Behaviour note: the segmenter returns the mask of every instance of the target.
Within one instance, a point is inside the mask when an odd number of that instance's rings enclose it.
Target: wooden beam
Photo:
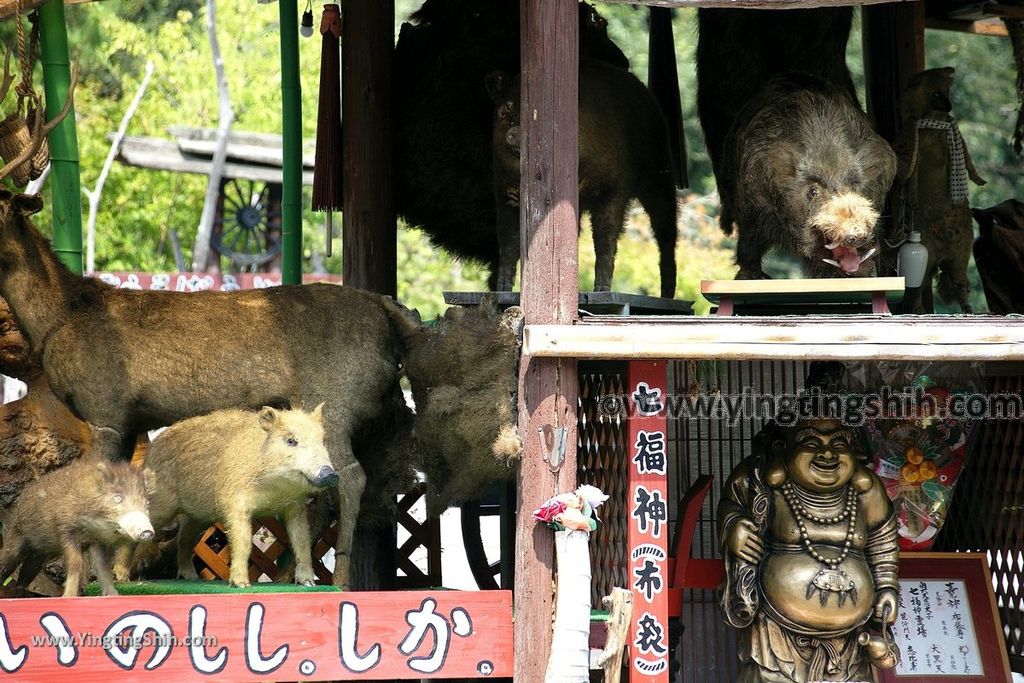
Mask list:
[[[993,37],[1008,37],[1008,33],[1004,23],[1000,19],[973,21],[959,20],[935,17],[926,17],[925,28],[930,29],[962,32]]]
[[[740,319],[693,317],[682,320],[667,318],[643,323],[616,321],[610,318],[588,319],[576,325],[527,325],[524,334],[524,352],[536,358],[637,359],[767,359],[870,360],[879,359],[927,361],[1024,360],[1024,319],[992,317],[965,318],[946,316],[871,318],[862,316],[800,317],[747,317]]]
[[[397,284],[397,226],[393,195],[391,121],[391,79],[394,38],[394,0],[343,0],[342,89],[344,207],[342,241],[343,260],[342,273],[345,283],[359,288],[395,296]]]
[[[895,3],[879,6],[865,7],[862,12],[862,31],[867,100],[867,110],[873,121],[877,132],[891,143],[898,134],[901,120],[899,109],[900,96],[910,79],[924,68],[924,1],[913,2]]]
[[[523,136],[521,160],[520,209],[522,268],[522,305],[527,324],[572,324],[578,315],[578,0],[521,0],[521,124]],[[514,581],[515,655],[515,680],[542,682],[551,650],[553,549],[554,533],[533,521],[531,511],[547,497],[576,488],[576,413],[577,379],[575,360],[534,358],[522,356],[519,383],[519,430],[525,447],[517,478],[516,560]],[[558,466],[549,460],[541,434],[555,435],[552,430],[565,429],[565,451]]]

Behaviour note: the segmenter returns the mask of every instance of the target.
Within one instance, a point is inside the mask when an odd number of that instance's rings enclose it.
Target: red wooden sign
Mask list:
[[[225,594],[23,599],[0,600],[0,677],[20,681],[95,681],[126,680],[193,681],[206,677],[223,680],[325,680],[511,677],[513,668],[511,591],[443,592]]]
[[[629,361],[627,388],[630,392],[629,402],[628,433],[631,457],[628,469],[628,575],[633,595],[633,614],[629,637],[631,681],[667,682],[669,678],[668,665],[668,576],[667,567],[668,543],[667,420],[665,408],[666,368],[664,361]]]
[[[116,287],[129,289],[190,292],[207,290],[226,291],[234,291],[242,289],[258,289],[280,285],[283,277],[278,273],[213,274],[186,272],[182,273],[110,272],[91,273],[90,275]],[[341,283],[341,275],[327,275],[303,274],[303,283],[318,282]]]

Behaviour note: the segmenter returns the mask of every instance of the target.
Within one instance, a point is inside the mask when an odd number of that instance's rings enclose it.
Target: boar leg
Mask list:
[[[963,258],[952,258],[944,260],[940,265],[940,272],[938,280],[938,290],[943,303],[950,305],[955,301],[963,313],[972,313],[973,310],[969,302],[969,281],[967,273],[967,260],[970,254],[969,250],[963,254]]]
[[[499,253],[496,283],[496,291],[512,291],[517,265],[520,258],[520,238],[518,206],[512,207],[499,201],[497,209],[497,232]]]
[[[622,197],[611,195],[596,203],[591,211],[591,218],[595,256],[595,276],[594,291],[610,291],[614,271],[618,240],[623,228],[628,201]]]
[[[113,564],[113,577],[116,582],[124,583],[131,580],[131,568],[133,563],[134,549],[131,545],[120,545],[115,552]]]
[[[111,561],[108,553],[103,547],[96,544],[90,544],[89,551],[93,570],[101,587],[102,596],[111,596],[119,594],[114,585],[114,578],[111,571]]]
[[[63,597],[77,597],[81,591],[85,565],[85,559],[80,546],[76,540],[68,535],[61,539],[61,547],[66,569],[66,577]]]
[[[736,262],[740,269],[736,276],[736,280],[763,279],[768,279],[762,268],[762,259],[769,246],[756,239],[756,236],[751,234],[749,229],[745,230],[740,227],[737,244]]]
[[[921,302],[920,306],[915,308],[914,313],[934,313],[934,294],[933,289],[935,276],[937,268],[937,264],[934,259],[930,259],[929,265],[919,291],[920,298]]]
[[[226,532],[231,549],[230,560],[230,584],[237,587],[249,587],[250,583],[248,567],[252,544],[252,528],[250,511],[241,506],[236,506],[227,513],[225,520]]]
[[[296,584],[311,586],[315,583],[315,574],[312,566],[310,530],[305,505],[301,504],[290,507],[284,511],[284,520],[286,529],[296,560],[295,579]]]
[[[134,435],[125,435],[120,430],[109,427],[89,424],[92,439],[91,454],[115,462],[120,460],[130,461],[134,452],[135,440]]]
[[[199,578],[192,560],[193,552],[200,535],[208,526],[187,516],[181,519],[177,538],[177,569],[178,577],[187,580],[195,580]]]
[[[348,457],[335,465],[335,469],[339,476],[338,492],[339,496],[336,551],[336,560],[333,578],[333,584],[343,590],[348,590],[349,586],[350,554],[361,501],[366,482],[366,475],[362,467],[348,451]]]
[[[6,580],[14,571],[21,564],[27,563],[30,558],[26,558],[26,550],[27,543],[23,537],[15,535],[9,528],[5,532],[4,543],[0,555],[0,582]],[[24,572],[24,567],[19,574],[19,583]]]
[[[657,182],[646,188],[639,200],[650,218],[652,231],[659,249],[660,295],[664,298],[674,298],[675,294],[677,272],[675,254],[678,235],[677,216],[677,204],[674,183],[670,174],[660,174]]]
[[[16,585],[25,588],[37,577],[42,570],[47,558],[40,554],[30,552],[22,562]]]

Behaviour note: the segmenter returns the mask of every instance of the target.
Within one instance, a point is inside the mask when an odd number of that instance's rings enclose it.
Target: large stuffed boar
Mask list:
[[[772,247],[780,247],[798,256],[806,274],[812,277],[870,276],[878,247],[878,222],[885,198],[896,172],[896,157],[889,145],[872,130],[869,120],[844,89],[812,76],[788,74],[773,78],[740,113],[726,141],[723,163],[725,182],[720,188],[723,221],[734,221],[739,231],[736,258],[741,279],[763,278],[762,257]]]
[[[590,214],[596,259],[594,290],[610,291],[619,237],[622,233],[630,201],[636,198],[648,214],[659,252],[660,296],[674,298],[676,281],[677,206],[667,127],[664,115],[650,91],[630,72],[595,60],[581,59],[579,90],[579,209]],[[497,290],[510,292],[520,254],[520,211],[519,207],[521,118],[519,77],[512,79],[498,71],[488,77],[488,91],[495,101],[494,132],[494,187],[498,226],[499,258]]]
[[[485,88],[486,76],[494,71],[517,73],[520,67],[520,3],[516,0],[427,0],[400,30],[395,51],[395,156],[397,209],[408,225],[422,228],[432,241],[456,257],[484,263],[491,268],[490,288],[495,289],[498,264],[498,243],[492,184],[492,118],[494,105]],[[606,23],[589,4],[579,3],[580,54],[626,69],[629,61],[607,35]]]

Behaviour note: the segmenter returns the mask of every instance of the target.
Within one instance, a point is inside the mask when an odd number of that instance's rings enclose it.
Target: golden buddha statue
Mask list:
[[[838,420],[803,420],[788,428],[772,426],[762,432],[755,453],[738,464],[724,486],[717,512],[719,534],[726,566],[726,587],[721,601],[727,623],[739,629],[740,682],[871,681],[871,666],[894,667],[899,655],[890,633],[898,605],[896,518],[883,484],[874,473],[858,462],[855,434]],[[881,637],[870,632],[871,621],[883,632]]]

